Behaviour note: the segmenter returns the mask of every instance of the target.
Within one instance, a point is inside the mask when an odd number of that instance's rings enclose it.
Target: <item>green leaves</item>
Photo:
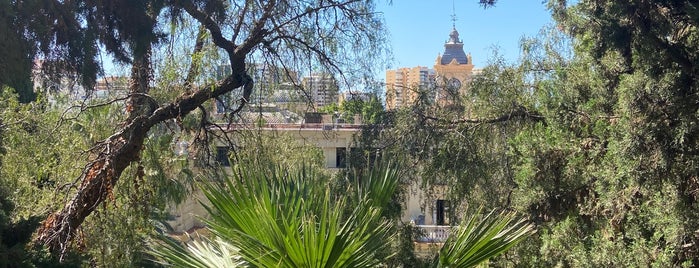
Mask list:
[[[499,213],[491,212],[481,219],[479,211],[453,230],[445,244],[440,251],[438,267],[473,267],[489,259],[502,253],[523,240],[535,233],[534,226],[524,220],[519,219],[514,212],[503,212]]]
[[[206,181],[202,188],[208,202],[202,202],[211,216],[206,222],[213,236],[192,242],[185,246],[163,237],[152,254],[163,262],[176,266],[209,267],[230,267],[236,265],[256,267],[375,267],[381,265],[389,255],[376,256],[390,248],[394,230],[382,214],[398,186],[398,171],[393,165],[384,163],[352,180],[354,184],[346,192],[334,193],[321,181],[316,179],[313,171],[303,167],[297,170],[272,166],[243,169],[237,168],[220,183]],[[533,226],[517,218],[514,213],[491,213],[481,219],[479,212],[461,225],[447,241],[440,254],[438,267],[471,267],[501,253],[535,232]]]
[[[216,239],[237,249],[224,254],[223,247],[197,245],[184,247],[165,241],[155,255],[171,264],[176,265],[206,257],[229,260],[237,256],[253,267],[373,267],[381,262],[375,255],[390,245],[390,224],[381,215],[382,209],[393,194],[398,180],[395,169],[386,167],[360,179],[362,183],[357,189],[360,205],[348,210],[346,194],[336,195],[331,193],[329,188],[315,178],[312,170],[304,168],[292,172],[277,166],[256,168],[235,168],[233,177],[226,177],[222,183],[208,182],[201,186],[210,205],[205,205],[212,218],[206,222]],[[213,254],[200,254],[195,249],[208,248],[216,252]],[[203,240],[204,244],[212,241]]]

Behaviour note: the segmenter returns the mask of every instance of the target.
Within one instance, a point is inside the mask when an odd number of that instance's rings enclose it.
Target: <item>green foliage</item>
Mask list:
[[[0,55],[4,60],[0,62],[0,87],[7,86],[16,89],[22,102],[28,102],[34,100],[35,96],[33,91],[30,73],[33,64],[31,54],[31,48],[27,41],[23,39],[15,24],[13,10],[10,6],[9,1],[0,1],[0,35],[7,37],[0,41],[0,45],[4,48],[0,51]]]
[[[285,1],[276,5],[255,2],[199,1],[194,3],[177,1],[78,2],[50,0],[46,1],[0,1],[0,25],[8,39],[2,42],[4,61],[0,65],[0,83],[16,87],[24,100],[32,60],[37,55],[45,58],[50,73],[57,75],[76,75],[81,78],[86,89],[90,89],[100,69],[97,63],[98,48],[104,48],[116,61],[132,66],[132,85],[140,94],[131,95],[126,113],[118,101],[96,104],[88,109],[84,106],[60,113],[46,108],[47,104],[39,101],[30,105],[18,105],[12,100],[12,107],[2,112],[12,118],[6,141],[10,156],[4,157],[2,175],[10,177],[5,185],[14,190],[8,198],[17,206],[11,217],[14,221],[36,215],[45,215],[57,209],[55,200],[72,200],[64,196],[84,189],[82,185],[94,185],[73,178],[94,178],[83,175],[91,171],[116,172],[105,176],[110,180],[123,182],[83,195],[90,197],[109,197],[101,207],[102,198],[76,205],[88,209],[68,228],[58,228],[67,235],[42,235],[52,242],[58,236],[62,245],[73,238],[75,249],[89,256],[96,266],[118,265],[129,266],[139,257],[135,253],[143,236],[151,232],[146,221],[161,217],[165,203],[181,200],[191,174],[180,161],[174,161],[167,144],[174,139],[159,131],[145,139],[146,134],[163,125],[144,124],[145,128],[120,136],[137,119],[149,117],[158,104],[171,103],[172,111],[149,118],[164,124],[171,119],[188,121],[187,114],[215,96],[235,90],[243,84],[252,85],[244,72],[246,60],[267,63],[295,70],[305,70],[307,66],[324,71],[338,71],[369,70],[375,59],[384,52],[382,22],[376,14],[373,1],[352,1],[326,6],[310,5],[304,1]],[[207,30],[212,36],[203,34],[206,50],[192,53],[191,63],[209,63],[206,53],[217,54],[210,37],[215,36],[217,49],[226,49],[230,54],[225,57],[234,68],[234,74],[215,82],[202,76],[208,66],[191,66],[193,77],[173,88],[173,81],[152,81],[156,79],[182,78],[173,74],[185,66],[166,61],[160,77],[153,77],[151,62],[170,55],[171,49],[188,38],[176,39],[157,50],[166,38],[162,31],[168,22],[172,28],[199,26],[185,23],[196,20],[201,25],[197,34]],[[90,169],[94,163],[115,163],[116,169],[108,168]],[[111,150],[126,141],[136,141],[124,150]],[[219,37],[220,29],[236,32],[223,38]],[[92,212],[95,216],[77,228],[85,217]],[[138,150],[121,158],[118,153],[133,149]],[[198,88],[202,81],[211,82],[206,88]],[[112,141],[93,146],[111,136]],[[129,246],[119,247],[104,240]],[[149,92],[151,84],[160,88]],[[104,156],[110,161],[95,161]],[[202,119],[200,127],[209,123]],[[49,243],[54,251],[57,243]],[[272,31],[260,30],[269,26]],[[195,91],[201,94],[187,95]]]
[[[367,132],[378,139],[363,139],[370,144],[406,158],[418,181],[425,185],[446,184],[456,199],[465,203],[513,209],[527,215],[543,230],[490,264],[501,266],[549,267],[555,266],[613,267],[689,267],[697,265],[699,241],[697,160],[699,107],[697,103],[699,48],[697,7],[689,1],[652,1],[620,2],[591,0],[569,4],[565,1],[550,1],[549,5],[558,23],[557,27],[543,30],[541,37],[523,40],[523,53],[520,61],[512,64],[495,57],[470,84],[463,111],[442,109],[421,101],[409,109],[397,111],[381,127]],[[528,117],[513,117],[513,111],[527,111]]]
[[[289,167],[262,166],[257,169],[235,169],[233,178],[226,178],[223,184],[209,183],[204,184],[204,192],[211,205],[206,207],[213,218],[206,223],[216,237],[238,249],[237,253],[248,263],[256,267],[297,266],[332,267],[373,267],[381,262],[373,255],[390,244],[390,225],[381,215],[381,210],[395,189],[397,180],[395,170],[384,168],[380,176],[366,176],[351,195],[335,195],[330,192],[326,182],[320,181],[310,169],[289,170]],[[175,265],[184,265],[183,260],[192,261],[200,254],[185,254],[183,248],[170,243],[164,245],[166,250],[156,254]],[[359,205],[345,213],[349,197],[358,199]],[[230,259],[236,255],[231,255],[223,258]],[[171,258],[171,253],[178,253]]]
[[[52,131],[53,125],[39,123],[48,118],[55,118],[56,114],[43,109],[41,103],[29,104],[20,104],[18,95],[11,89],[4,88],[0,93],[0,175],[0,234],[0,267],[44,267],[51,264],[54,260],[40,248],[28,248],[27,245],[34,231],[39,226],[45,206],[53,204],[54,188],[65,183],[61,176],[49,171],[47,166],[66,171],[71,169],[64,167],[60,160],[64,155],[60,148],[52,143],[64,139],[73,139],[70,131]],[[65,267],[72,267],[81,263],[85,259],[73,254],[66,259]]]
[[[55,209],[57,199],[63,199],[72,187],[74,180],[82,170],[82,163],[86,157],[84,151],[113,130],[114,124],[123,114],[120,106],[105,106],[84,111],[77,114],[47,108],[39,101],[23,105],[11,90],[4,90],[1,96],[0,106],[2,153],[0,157],[0,215],[0,255],[12,257],[0,258],[11,262],[0,263],[0,267],[35,267],[57,266],[57,261],[43,248],[27,247],[30,237],[48,211]],[[154,133],[155,137],[147,142],[141,164],[123,173],[131,182],[114,188],[114,198],[83,225],[81,238],[62,265],[70,267],[88,262],[102,266],[134,266],[143,260],[144,239],[155,233],[152,222],[165,218],[165,208],[172,203],[182,200],[191,187],[192,175],[188,170],[186,160],[175,157],[171,147],[172,136]]]
[[[364,124],[374,124],[378,123],[380,119],[383,115],[385,113],[383,105],[377,96],[372,96],[368,102],[364,103],[361,107],[361,113]]]
[[[253,130],[243,130],[238,135],[231,154],[231,163],[235,166],[242,168],[258,166],[265,166],[270,163],[274,163],[281,166],[288,166],[290,167],[303,166],[313,170],[316,175],[320,176],[329,177],[325,172],[325,161],[323,153],[321,149],[314,146],[300,143],[294,136],[281,133],[269,133],[257,132]]]
[[[358,98],[344,101],[339,105],[336,103],[332,103],[324,106],[318,109],[319,112],[330,114],[338,114],[345,122],[356,123],[354,116],[357,115],[361,116],[363,124],[373,124],[378,123],[380,118],[385,112],[382,104],[376,95],[372,95],[368,102]]]
[[[483,262],[504,252],[511,247],[525,239],[536,231],[532,225],[524,220],[518,220],[516,214],[512,212],[505,212],[497,214],[493,211],[481,218],[479,212],[473,215],[458,226],[451,234],[440,251],[439,258],[439,267],[472,267],[478,265]]]
[[[387,207],[399,185],[398,169],[389,164],[383,163],[353,179],[344,191],[332,191],[325,179],[316,175],[308,168],[281,167],[270,163],[246,169],[235,168],[232,175],[219,182],[204,181],[202,186],[208,203],[203,203],[211,216],[211,220],[206,220],[213,237],[194,241],[184,245],[162,236],[152,252],[164,265],[202,267],[219,267],[224,263],[235,266],[270,267],[375,267],[382,264],[406,264],[412,268],[422,262],[411,255],[400,255],[412,259],[398,260],[392,258],[393,254],[384,255],[396,237],[392,222],[384,216],[382,211]],[[470,217],[445,244],[436,267],[471,267],[501,253],[533,233],[533,227],[522,220],[517,221],[513,213],[491,213],[481,219],[478,215]],[[411,252],[413,232],[407,226],[403,234]]]
[[[394,248],[395,254],[385,260],[386,267],[402,267],[423,268],[427,268],[434,264],[432,260],[426,260],[418,257],[415,253],[415,246],[414,242],[424,233],[419,231],[421,230],[413,225],[407,224],[396,228],[396,247]]]
[[[552,76],[538,84],[551,89],[537,96],[542,111],[547,117],[547,125],[521,131],[511,143],[517,155],[517,182],[521,188],[513,198],[521,209],[530,211],[551,230],[541,234],[541,265],[642,266],[679,266],[696,265],[697,250],[696,191],[695,171],[697,135],[695,127],[697,106],[692,92],[697,90],[696,71],[691,71],[697,59],[696,20],[691,20],[693,7],[685,1],[651,3],[647,1],[627,3],[588,1],[559,12],[561,27],[571,33],[576,54],[570,61],[551,72]],[[662,15],[665,7],[682,11],[669,16]],[[573,254],[560,254],[566,250]]]

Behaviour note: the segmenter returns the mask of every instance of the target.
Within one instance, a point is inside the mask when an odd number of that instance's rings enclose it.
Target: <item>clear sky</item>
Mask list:
[[[519,41],[524,36],[535,36],[543,26],[552,22],[551,16],[542,0],[499,0],[495,6],[485,9],[478,4],[478,0],[418,0],[393,0],[391,5],[388,0],[377,0],[379,12],[383,12],[386,25],[389,31],[389,41],[393,51],[393,61],[389,68],[424,66],[432,68],[438,54],[443,53],[444,47],[452,28],[453,5],[457,19],[455,25],[464,44],[465,53],[471,53],[473,62],[476,68],[484,67],[493,53],[493,48],[498,47],[499,53],[511,62],[519,58]],[[108,74],[117,75],[129,72],[108,62],[105,67]],[[385,79],[385,70],[377,70],[376,79],[381,81]]]
[[[481,68],[488,63],[488,59],[492,56],[494,47],[498,47],[499,52],[507,61],[515,61],[519,56],[519,42],[523,36],[531,37],[536,36],[542,27],[553,22],[550,14],[542,0],[499,0],[495,7],[485,9],[478,4],[478,0],[410,0],[393,0],[392,5],[384,1],[379,1],[378,10],[384,13],[386,25],[390,33],[390,40],[393,50],[394,61],[390,68],[422,66],[432,67],[438,54],[443,53],[445,43],[449,37],[452,27],[452,10],[453,2],[457,19],[455,25],[464,44],[465,53],[471,53],[473,62],[476,68]],[[384,80],[384,74],[377,75],[379,80]]]

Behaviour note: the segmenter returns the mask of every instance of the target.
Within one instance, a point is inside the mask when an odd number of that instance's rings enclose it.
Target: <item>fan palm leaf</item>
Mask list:
[[[473,267],[483,262],[504,252],[513,246],[531,235],[535,232],[534,226],[522,219],[519,219],[515,213],[511,212],[496,213],[493,211],[481,218],[481,214],[480,211],[467,219],[452,232],[439,253],[439,260],[438,267]]]
[[[238,255],[248,266],[257,267],[371,267],[379,265],[381,261],[374,255],[390,246],[391,232],[390,223],[382,217],[383,202],[390,200],[397,183],[386,182],[392,180],[398,181],[395,170],[385,165],[382,172],[385,176],[372,175],[359,179],[366,184],[352,189],[363,192],[358,206],[348,209],[349,199],[345,196],[361,196],[349,194],[333,195],[323,181],[309,169],[303,168],[295,172],[277,167],[250,169],[235,168],[231,175],[218,182],[204,182],[201,187],[208,202],[205,207],[211,217],[206,223],[213,236],[236,249],[228,252]],[[173,259],[167,255],[175,256],[174,260],[186,259],[185,254],[196,254],[196,248],[177,247],[170,243],[170,250],[156,256],[169,262]],[[380,178],[387,181],[372,182]]]

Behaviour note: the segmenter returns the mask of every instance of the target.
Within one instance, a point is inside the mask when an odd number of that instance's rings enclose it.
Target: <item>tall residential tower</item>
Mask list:
[[[396,70],[386,70],[386,105],[388,110],[391,110],[410,105],[414,103],[417,99],[419,91],[428,93],[433,91],[435,80],[435,71],[426,67],[418,66],[419,67],[407,68],[400,68]]]

